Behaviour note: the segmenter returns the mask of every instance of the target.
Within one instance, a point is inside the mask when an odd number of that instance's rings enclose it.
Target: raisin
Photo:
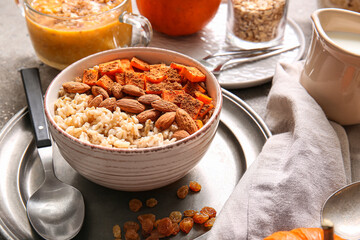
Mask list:
[[[125,222],[123,227],[125,232],[126,232],[131,229],[132,229],[136,232],[138,231],[140,227],[138,223],[132,221],[129,221]]]
[[[126,231],[125,236],[125,240],[138,240],[139,238],[139,234],[133,229],[128,229],[130,230]]]
[[[187,234],[188,233],[189,233],[193,226],[194,222],[193,218],[187,217],[185,218],[180,222],[179,226],[181,230],[182,231]]]
[[[155,198],[149,198],[151,199],[147,199],[146,202],[146,206],[151,208],[156,206],[158,202]]]
[[[211,218],[215,217],[217,213],[215,209],[211,207],[203,207],[200,211],[200,213],[205,214],[209,216],[209,218]]]
[[[162,219],[158,222],[157,229],[159,233],[165,236],[170,236],[173,232],[173,227],[172,222],[170,218],[167,217]]]
[[[144,236],[148,236],[150,234],[154,227],[154,222],[149,218],[144,219],[141,223],[142,227],[142,233]]]
[[[189,186],[190,190],[194,192],[199,192],[201,190],[201,186],[198,182],[194,181],[190,181]]]
[[[142,206],[142,202],[138,199],[131,199],[129,202],[129,207],[132,212],[138,212]]]
[[[203,224],[205,222],[209,219],[209,216],[207,214],[197,213],[193,216],[193,218],[194,222],[199,224]]]
[[[179,211],[174,211],[170,213],[169,217],[173,223],[179,223],[181,221],[182,217],[182,213]]]
[[[173,231],[172,235],[177,235],[179,233],[180,229],[179,225],[180,224],[176,223],[173,222],[172,226],[173,224]]]
[[[185,185],[181,187],[177,190],[177,194],[178,198],[183,199],[187,196],[189,191],[189,187],[186,185]]]
[[[121,238],[121,229],[119,225],[115,225],[114,227],[113,225],[113,234],[115,238]]]
[[[150,219],[152,223],[155,223],[156,217],[154,214],[144,214],[140,215],[137,217],[138,221],[142,224],[143,221],[147,219]]]
[[[209,228],[211,228],[213,226],[216,219],[216,217],[214,217],[209,219],[204,223],[204,227]]]
[[[184,212],[184,216],[187,217],[192,217],[196,214],[195,213],[199,212],[195,210],[185,210]]]

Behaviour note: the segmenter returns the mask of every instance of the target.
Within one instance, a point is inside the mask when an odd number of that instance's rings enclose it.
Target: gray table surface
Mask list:
[[[11,119],[13,115],[26,106],[26,100],[20,76],[18,70],[27,67],[39,67],[43,90],[45,91],[50,82],[59,72],[59,71],[52,68],[41,63],[37,58],[32,47],[26,27],[25,21],[13,0],[0,0],[0,83],[3,87],[0,87],[0,130]],[[300,1],[294,0],[290,0],[289,11],[289,15],[300,26],[304,33],[306,38],[306,48],[308,48],[311,36],[312,27],[310,17],[311,13],[318,7],[315,0]],[[265,115],[266,101],[267,96],[271,87],[271,82],[258,86],[244,89],[230,90],[247,103],[262,117]]]

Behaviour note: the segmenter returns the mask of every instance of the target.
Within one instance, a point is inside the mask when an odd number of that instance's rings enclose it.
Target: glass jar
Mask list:
[[[227,32],[226,37],[227,42],[232,45],[244,49],[254,49],[274,46],[280,43],[283,39],[286,22],[288,4],[288,0],[228,0]]]

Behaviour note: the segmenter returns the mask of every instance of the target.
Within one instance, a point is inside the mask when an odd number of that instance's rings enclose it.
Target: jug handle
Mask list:
[[[135,27],[136,31],[137,29],[137,33],[135,36],[138,40],[134,42],[140,42],[137,44],[135,44],[135,46],[139,45],[144,46],[148,46],[151,41],[153,34],[152,26],[151,25],[148,19],[140,15],[125,11],[119,16],[119,21],[122,23],[130,24]],[[134,46],[133,43],[132,46]]]
[[[18,6],[21,12],[22,16],[25,16],[24,7],[24,1],[22,0],[14,0],[16,5]]]

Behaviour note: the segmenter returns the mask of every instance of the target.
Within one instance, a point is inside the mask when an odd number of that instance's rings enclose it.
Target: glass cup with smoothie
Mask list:
[[[46,64],[59,70],[63,69],[72,63],[84,57],[102,51],[122,47],[133,46],[135,42],[139,45],[146,46],[150,43],[152,36],[152,28],[150,23],[145,17],[138,15],[132,13],[132,9],[131,0],[73,0],[69,1],[65,0],[24,0],[20,2],[16,0],[19,5],[23,6],[27,27],[35,51],[39,59]],[[133,26],[135,26],[134,30],[138,31],[138,34],[133,34]],[[132,39],[135,35],[138,39]]]

